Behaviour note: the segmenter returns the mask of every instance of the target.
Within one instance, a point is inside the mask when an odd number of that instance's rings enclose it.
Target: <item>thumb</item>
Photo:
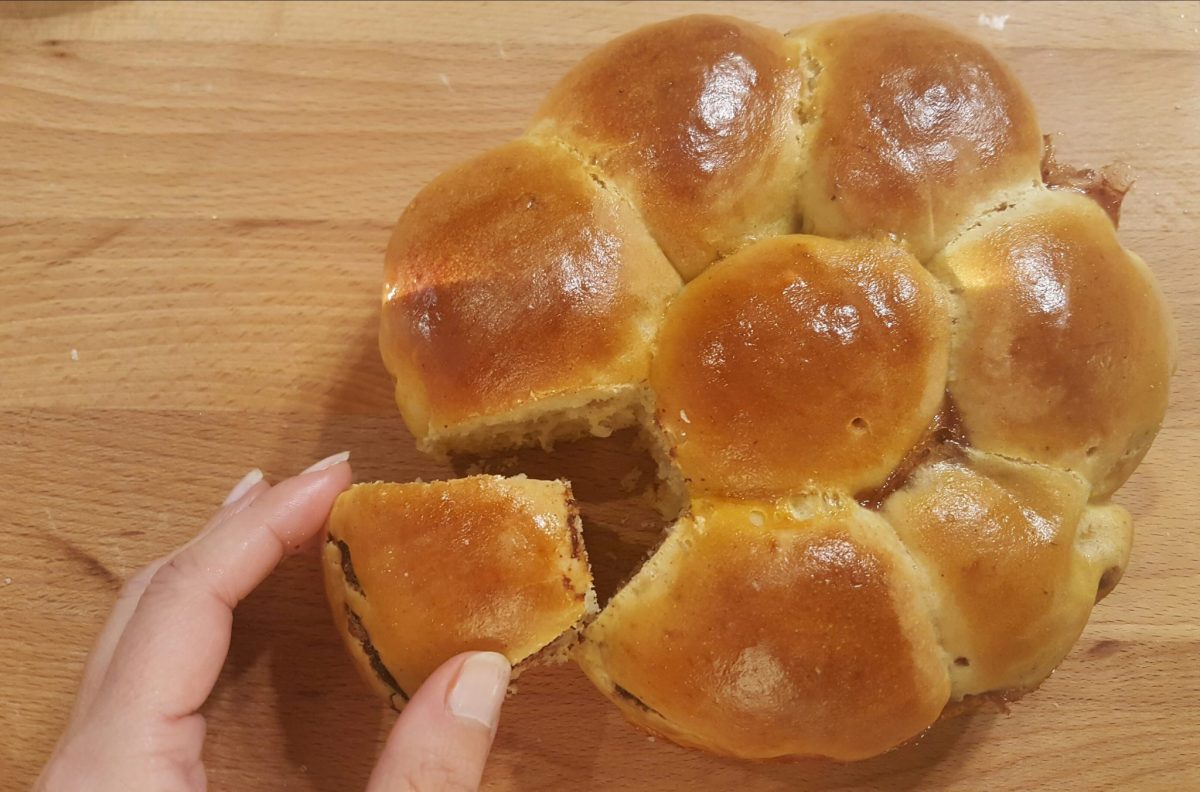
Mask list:
[[[368,784],[367,792],[407,792],[411,790],[477,790],[496,729],[511,670],[506,657],[494,652],[462,653],[446,662],[429,677],[406,705],[393,728]]]

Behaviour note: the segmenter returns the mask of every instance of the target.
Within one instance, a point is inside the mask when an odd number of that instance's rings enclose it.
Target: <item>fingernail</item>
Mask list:
[[[321,471],[345,462],[350,458],[350,451],[345,451],[330,456],[315,463],[303,471],[301,475],[309,473]]]
[[[511,669],[509,662],[503,655],[493,652],[480,652],[469,657],[462,666],[447,701],[448,708],[453,715],[461,719],[475,721],[489,730],[495,730],[510,677]]]
[[[233,503],[242,497],[254,486],[258,483],[263,480],[263,474],[260,469],[256,468],[246,474],[231,490],[223,502],[223,506]]]

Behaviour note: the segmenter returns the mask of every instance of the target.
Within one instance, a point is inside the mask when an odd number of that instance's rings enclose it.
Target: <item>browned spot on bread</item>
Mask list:
[[[576,559],[580,558],[582,551],[582,539],[580,535],[581,520],[579,511],[576,500],[572,497],[568,497],[567,503],[568,513],[568,518],[567,522],[568,526],[571,550],[571,557]]]

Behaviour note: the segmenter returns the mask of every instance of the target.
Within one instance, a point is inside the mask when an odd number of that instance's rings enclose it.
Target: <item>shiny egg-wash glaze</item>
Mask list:
[[[650,342],[666,301],[681,284],[632,209],[596,183],[586,168],[558,144],[522,139],[489,152],[439,177],[411,203],[389,244],[380,344],[385,362],[398,381],[397,402],[415,437],[424,439],[487,414],[500,414],[581,389],[597,393],[614,392],[642,381],[649,362]]]
[[[867,241],[849,243],[792,234],[752,245],[697,278],[673,303],[660,331],[658,351],[651,366],[650,384],[657,398],[660,425],[675,452],[674,458],[695,493],[748,497],[780,495],[814,485],[853,493],[879,486],[929,425],[944,395],[950,339],[948,309],[939,284],[913,257],[894,245]]]
[[[693,278],[713,261],[755,239],[796,231],[794,178],[800,163],[794,120],[801,79],[795,48],[775,32],[736,19],[698,16],[653,25],[634,31],[580,61],[551,92],[534,118],[533,134],[555,136],[603,171],[640,211],[650,232],[685,279]]]
[[[562,404],[619,394],[640,408],[665,464],[695,497],[659,550],[588,627],[575,659],[633,723],[687,745],[747,758],[871,756],[900,744],[975,695],[1018,695],[1044,680],[1075,642],[1095,601],[1114,586],[1127,563],[1132,536],[1129,516],[1108,498],[1133,470],[1161,425],[1175,352],[1169,318],[1149,270],[1120,244],[1105,213],[1077,194],[1051,189],[1040,178],[1042,139],[1031,103],[1009,71],[978,43],[917,17],[882,13],[833,21],[783,34],[725,17],[689,17],[634,31],[587,56],[551,92],[525,136],[432,183],[400,219],[389,251],[381,344],[406,421],[423,447],[472,449],[472,441],[441,441],[430,432],[487,420],[559,421]],[[545,275],[564,263],[606,273],[594,291]],[[517,150],[544,163],[494,169]],[[527,212],[555,194],[555,212],[535,221]],[[620,242],[589,252],[583,238]],[[478,195],[508,196],[483,210]]]
[[[437,482],[357,484],[339,497],[330,516],[323,555],[325,584],[334,619],[363,678],[398,709],[431,673],[449,657],[468,649],[505,653],[517,674],[548,647],[565,647],[574,636],[573,629],[594,606],[590,569],[569,484],[558,482],[484,476]]]
[[[1162,329],[1168,321],[1164,301],[1148,268],[1119,244],[1113,225],[1098,204],[1069,192],[1044,192],[1028,198],[1012,210],[988,219],[943,251],[932,264],[933,271],[953,286],[960,300],[951,390],[973,442],[985,450],[1078,471],[1090,479],[1094,497],[1109,496],[1126,480],[1148,450],[1166,411],[1169,376],[1175,354],[1169,335],[1165,344]]]

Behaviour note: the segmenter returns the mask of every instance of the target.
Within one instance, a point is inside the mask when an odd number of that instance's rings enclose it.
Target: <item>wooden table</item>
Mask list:
[[[452,473],[417,454],[394,408],[375,346],[378,281],[390,224],[417,189],[450,164],[518,134],[545,89],[587,50],[636,25],[700,8],[698,3],[634,5],[137,4],[0,4],[0,487],[5,503],[0,550],[0,788],[27,787],[62,729],[87,649],[123,577],[191,535],[243,471],[257,464],[277,478],[348,447],[359,479],[403,479]],[[1200,788],[1200,538],[1195,523],[1200,476],[1200,270],[1195,253],[1200,233],[1200,4],[1100,5],[985,2],[922,8],[998,47],[1029,88],[1068,162],[1129,161],[1139,177],[1125,213],[1121,236],[1154,266],[1179,320],[1182,356],[1167,424],[1148,458],[1118,499],[1134,513],[1139,533],[1129,573],[1056,674],[1008,716],[984,715],[942,723],[913,748],[859,764],[756,765],[720,760],[648,739],[628,727],[572,666],[530,673],[508,707],[484,785],[489,789],[742,789],[937,787],[1004,789]],[[392,718],[356,680],[330,627],[314,561],[296,558],[238,609],[231,660],[209,704],[208,768],[214,790],[360,789]],[[640,463],[623,437],[522,456],[505,467],[576,479],[601,588],[608,592],[654,539],[659,525],[625,474]],[[781,29],[845,11],[832,3],[746,3],[731,11]]]

